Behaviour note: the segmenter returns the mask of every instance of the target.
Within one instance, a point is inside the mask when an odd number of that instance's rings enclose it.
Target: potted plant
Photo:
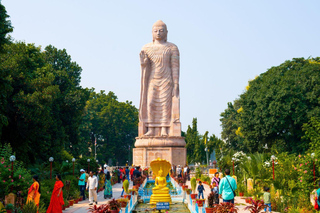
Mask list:
[[[216,194],[212,192],[208,195],[207,200],[208,198],[208,207],[206,207],[206,213],[213,213],[213,209],[214,205],[215,197]]]
[[[131,195],[129,195],[130,191],[129,193],[129,181],[126,179],[123,183],[123,188],[126,194],[125,196],[124,194],[124,197],[129,199],[130,200],[131,199]]]
[[[249,210],[250,212],[251,213],[258,213],[264,210],[265,207],[268,207],[264,204],[263,200],[258,200],[260,199],[253,200],[255,199],[250,198],[251,204],[253,205],[245,207],[244,211],[245,210]]]
[[[186,189],[186,192],[189,196],[191,194],[192,190],[190,189]]]
[[[125,198],[121,198],[116,200],[120,203],[121,208],[125,208],[127,205],[129,201],[129,200]]]
[[[121,206],[119,202],[117,200],[113,199],[114,200],[109,201],[109,207],[111,211],[111,213],[118,213],[120,208],[121,208]]]
[[[238,212],[238,208],[237,207],[236,208],[234,204],[230,203],[220,203],[222,204],[218,204],[213,207],[213,212],[229,213],[236,213]]]
[[[133,189],[129,189],[129,194],[130,192],[132,196],[133,195],[136,194],[138,190],[135,188],[131,188]]]
[[[196,199],[197,194],[195,194],[196,187],[197,185],[196,179],[194,176],[192,179],[191,177],[190,184],[191,182],[191,187],[193,194],[189,195],[191,196],[191,199]]]
[[[203,207],[204,202],[205,204],[205,199],[196,199],[196,203],[198,204],[198,207]]]
[[[74,202],[73,197],[72,199],[72,195],[69,199],[70,199],[69,202],[69,206],[73,206]]]
[[[69,208],[69,201],[66,199],[64,199],[64,204],[65,208]]]
[[[95,205],[90,207],[89,209],[89,213],[98,213],[102,212],[105,213],[109,213],[110,211],[110,206],[107,204],[103,204],[99,206],[97,206]]]
[[[14,209],[14,205],[12,204],[7,204],[6,207],[6,212],[8,213],[12,213]]]

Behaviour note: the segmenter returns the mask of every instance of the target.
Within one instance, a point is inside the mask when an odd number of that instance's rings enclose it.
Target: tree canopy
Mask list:
[[[308,59],[300,58],[296,58],[270,69],[253,80],[249,82],[247,89],[233,104],[229,103],[227,108],[221,115],[222,129],[222,138],[226,140],[227,144],[237,150],[250,151],[248,152],[262,151],[265,145],[281,151],[287,151],[293,153],[305,152],[309,147],[309,140],[304,135],[302,128],[303,124],[308,122],[313,117],[318,117],[320,112],[320,101],[319,97],[320,93],[320,58],[312,58]]]

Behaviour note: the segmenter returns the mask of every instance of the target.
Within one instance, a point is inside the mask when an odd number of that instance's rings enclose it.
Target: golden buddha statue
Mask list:
[[[156,175],[155,182],[155,186],[152,190],[153,194],[151,196],[150,200],[150,204],[155,204],[158,202],[169,202],[171,205],[171,197],[169,193],[169,189],[167,185],[166,177],[171,167],[171,164],[167,161],[163,159],[157,158],[159,159],[153,160],[150,164],[150,165],[154,174]]]

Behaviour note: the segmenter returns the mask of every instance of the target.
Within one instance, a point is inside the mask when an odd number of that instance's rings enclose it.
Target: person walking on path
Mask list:
[[[204,200],[204,196],[203,192],[205,191],[204,186],[203,186],[201,181],[199,181],[199,184],[197,189],[198,191],[198,199],[201,199],[200,197],[202,194],[202,200],[203,198]]]
[[[214,191],[214,187],[218,188],[217,189],[217,194],[215,194],[219,197],[219,192],[218,194],[220,180],[219,176],[219,172],[216,172],[214,177],[212,178],[211,185],[211,191]],[[219,203],[219,199],[220,198],[216,198],[217,202],[218,205]]]
[[[41,195],[39,179],[38,175],[34,175],[33,178],[33,183],[30,188],[28,192],[27,201],[26,203],[33,202],[34,202],[37,207],[39,208],[40,197]]]
[[[130,170],[130,174],[131,178],[130,176],[131,181],[133,181],[133,173],[135,169],[135,166],[133,164],[132,167]]]
[[[264,203],[266,206],[264,209],[265,212],[267,212],[267,208],[270,213],[271,211],[271,196],[269,187],[265,187],[264,192],[265,190],[264,196],[263,194],[263,199]]]
[[[46,212],[47,213],[62,213],[62,205],[64,205],[63,194],[62,188],[64,185],[62,181],[60,180],[62,180],[60,175],[56,175],[56,180],[52,194],[49,207],[48,208]]]
[[[111,198],[112,198],[113,195],[111,194],[113,194],[112,191],[111,178],[109,170],[105,176],[105,186],[104,195],[104,199]]]
[[[181,178],[182,176],[182,170],[179,164],[178,167],[176,170],[176,172],[178,176],[178,178]]]
[[[92,175],[94,174],[92,173],[94,172],[90,171],[90,177],[88,179],[87,186],[87,190],[89,190],[89,205],[93,205],[93,203],[94,201],[97,205],[97,192],[96,192],[98,184],[97,177]]]
[[[133,171],[133,185],[135,185],[135,179],[142,177],[141,176],[141,172],[139,171],[139,167],[135,167],[137,168]]]
[[[76,178],[79,180],[78,183],[81,195],[83,198],[84,201],[85,199],[85,190],[86,186],[85,181],[86,177],[85,170],[81,169],[80,172],[81,174],[79,178]]]
[[[126,167],[125,172],[127,180],[130,181],[129,176],[130,171],[128,167]]]
[[[235,190],[237,189],[237,185],[235,180],[234,178],[230,176],[230,169],[226,169],[225,172],[225,177],[221,179],[219,186],[219,194],[222,198],[224,203],[230,203],[234,204]]]

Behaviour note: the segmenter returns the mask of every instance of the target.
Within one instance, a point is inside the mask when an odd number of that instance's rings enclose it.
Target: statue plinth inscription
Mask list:
[[[149,166],[150,162],[150,157],[153,157],[155,148],[158,155],[162,156],[172,164],[178,165],[182,165],[186,164],[186,154],[185,141],[181,134],[180,111],[179,76],[180,68],[179,51],[176,45],[167,41],[167,26],[161,21],[157,21],[152,28],[153,42],[146,44],[142,49],[140,53],[141,75],[141,92],[140,97],[138,137],[136,138],[135,147],[133,151],[133,163],[136,165]],[[175,162],[175,154],[181,153],[179,162]],[[140,158],[142,152],[144,157]],[[157,158],[154,156],[152,160]]]

